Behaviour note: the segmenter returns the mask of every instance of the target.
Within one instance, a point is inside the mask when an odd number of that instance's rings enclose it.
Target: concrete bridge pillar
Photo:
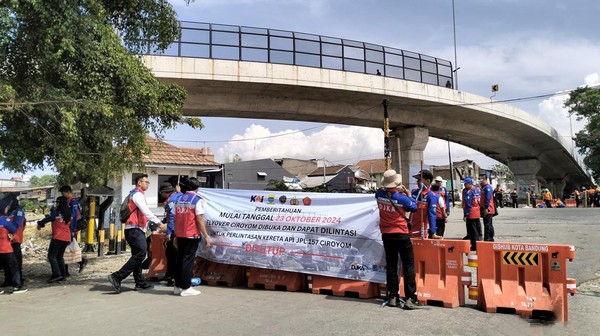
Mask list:
[[[566,179],[562,179],[560,180],[550,180],[548,185],[548,189],[550,190],[554,198],[561,198],[564,202],[563,195],[566,184]]]
[[[405,186],[413,188],[416,186],[416,181],[410,176],[419,172],[423,158],[423,152],[428,142],[429,136],[429,132],[427,128],[419,127],[412,127],[399,130],[394,130],[391,134],[394,138],[391,148],[392,158],[392,169],[394,169],[402,175],[403,183]]]
[[[535,159],[528,159],[526,160],[522,160],[510,161],[508,166],[513,173],[515,178],[516,188],[518,192],[519,202],[521,204],[527,204],[527,193],[529,189],[535,190],[535,192],[540,196],[540,187],[537,178],[537,174],[541,168],[541,164],[539,160]]]

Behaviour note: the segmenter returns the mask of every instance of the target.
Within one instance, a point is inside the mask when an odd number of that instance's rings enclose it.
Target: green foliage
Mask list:
[[[265,189],[265,190],[274,191],[287,191],[289,190],[287,186],[283,181],[277,180],[269,180],[268,184]]]
[[[86,182],[93,186],[102,185],[106,178],[120,175],[123,171],[141,163],[142,155],[150,151],[144,140],[149,133],[159,138],[168,129],[184,122],[195,128],[203,127],[199,119],[182,117],[181,110],[187,95],[184,89],[177,85],[160,83],[133,53],[149,50],[163,50],[178,36],[177,22],[171,5],[166,0],[138,0],[126,1],[108,0],[50,1],[28,0],[5,0],[0,10],[0,82],[0,164],[7,169],[20,172],[52,166],[59,171],[59,183]]]
[[[19,205],[25,210],[27,211],[31,211],[37,208],[37,205],[30,199],[23,199],[19,201]]]
[[[496,173],[497,178],[498,177],[505,180],[505,182],[514,182],[514,175],[507,165],[501,164],[495,164],[489,169]]]
[[[569,109],[569,114],[575,114],[578,120],[585,119],[587,122],[585,128],[577,133],[575,137],[576,145],[580,154],[584,155],[584,163],[591,169],[594,180],[600,180],[600,88],[583,87],[575,90],[570,93],[569,99],[565,102],[564,106]]]
[[[32,176],[30,180],[30,184],[32,187],[36,187],[49,186],[57,185],[58,180],[56,179],[59,178],[55,175],[45,175],[41,176]]]

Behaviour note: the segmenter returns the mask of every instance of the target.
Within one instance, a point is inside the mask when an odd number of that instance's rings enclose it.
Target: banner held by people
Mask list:
[[[198,251],[199,256],[215,262],[255,267],[266,268],[375,282],[385,283],[385,262],[378,222],[377,204],[372,194],[338,194],[220,189],[200,189],[199,193],[205,202],[205,217],[207,229],[211,237],[212,247],[207,249],[201,244]]]

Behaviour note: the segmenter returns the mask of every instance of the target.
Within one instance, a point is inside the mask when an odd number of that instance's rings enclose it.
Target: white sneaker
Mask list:
[[[183,297],[188,296],[194,296],[202,294],[200,293],[202,292],[191,287],[190,288],[183,290],[181,290],[180,295],[181,296]]]
[[[173,291],[173,295],[177,295],[178,296],[180,295],[182,291],[181,288],[177,287],[174,287]]]

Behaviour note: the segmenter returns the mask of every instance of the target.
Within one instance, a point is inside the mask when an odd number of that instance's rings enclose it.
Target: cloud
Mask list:
[[[332,3],[338,0],[279,0],[274,4],[272,0],[196,0],[187,6],[197,6],[206,8],[217,7],[235,8],[236,6],[245,5],[272,5],[294,7],[303,7],[308,8],[310,13],[314,15],[319,15],[328,11]],[[172,1],[175,8],[183,9],[183,6]]]
[[[299,130],[290,129],[279,132],[273,132],[261,125],[253,124],[245,129],[244,133],[234,135],[228,143],[216,150],[216,159],[220,162],[228,162],[237,154],[244,160],[251,160],[267,158],[292,158],[305,159],[324,158],[332,163],[341,164],[354,164],[361,160],[383,158],[384,141],[382,129],[351,126],[328,125],[321,130],[310,134],[305,134]],[[448,150],[446,141],[430,138],[424,154],[426,165],[448,165]],[[480,166],[487,167],[497,162],[470,148],[457,144],[451,144],[452,161],[459,161],[467,159],[475,160]]]

